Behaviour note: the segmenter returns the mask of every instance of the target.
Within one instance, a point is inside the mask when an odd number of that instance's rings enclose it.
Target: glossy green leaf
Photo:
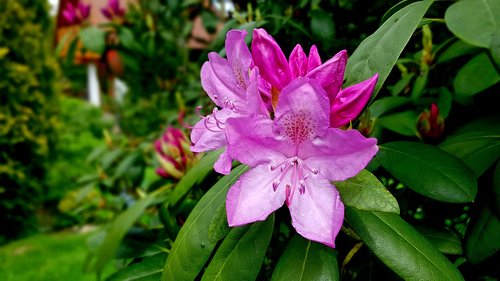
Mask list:
[[[346,86],[361,82],[371,77],[376,73],[380,74],[374,91],[374,95],[376,95],[394,66],[398,58],[433,1],[427,0],[409,4],[395,13],[386,21],[371,35],[364,40],[349,58],[346,69],[346,73],[347,79]]]
[[[492,62],[486,53],[482,53],[477,55],[468,62],[459,70],[457,75],[454,80],[454,89],[457,95],[462,96],[473,96],[494,85],[500,81],[500,76]]]
[[[487,117],[471,122],[449,136],[440,144],[440,148],[462,159],[474,172],[478,177],[492,165],[500,156],[500,125],[500,117]]]
[[[108,281],[156,281],[160,279],[163,271],[163,267],[167,258],[167,253],[160,253],[158,254],[144,258],[139,262],[129,265],[106,279]]]
[[[399,214],[400,209],[397,201],[381,182],[371,173],[363,169],[359,174],[351,178],[341,182],[335,182],[335,185],[339,191],[343,202],[347,206],[354,207],[361,210],[374,211],[391,212]]]
[[[177,281],[188,280],[193,280],[197,276],[212,253],[216,243],[211,243],[208,236],[209,226],[217,209],[224,204],[227,192],[229,188],[248,168],[242,165],[232,170],[230,175],[224,177],[215,184],[200,200],[187,219],[176,238],[168,257],[162,276],[162,280],[173,280]]]
[[[500,28],[499,28],[493,37],[490,47],[490,52],[493,60],[497,66],[498,67],[500,67]]]
[[[381,116],[386,113],[403,106],[411,103],[412,102],[410,98],[404,97],[386,97],[375,100],[370,106],[370,117],[372,118],[376,118]]]
[[[500,161],[499,161],[496,166],[494,171],[493,182],[493,210],[499,219],[500,217]]]
[[[99,276],[106,264],[114,258],[117,250],[125,234],[144,211],[154,200],[158,193],[155,192],[140,200],[118,216],[114,220],[106,231],[104,240],[98,249],[96,255],[97,259],[93,267]]]
[[[445,22],[450,31],[454,33],[457,37],[470,44],[485,48],[489,48],[493,34],[500,28],[500,2],[497,0],[463,0],[455,3],[448,8],[445,13]]]
[[[105,31],[95,26],[92,26],[81,29],[79,33],[79,37],[82,43],[85,48],[100,55],[105,51],[106,43],[105,41],[106,33]]]
[[[335,250],[324,245],[305,239],[297,234],[290,241],[280,258],[276,266],[272,276],[272,281],[301,281],[314,280],[331,281],[340,280],[339,275],[339,270]]]
[[[186,174],[180,181],[176,186],[169,199],[170,206],[175,206],[191,189],[195,184],[200,182],[213,170],[213,166],[219,156],[222,152],[222,150],[207,153],[200,161],[200,162],[191,169]]]
[[[384,128],[403,135],[408,136],[418,136],[417,126],[417,122],[418,116],[414,111],[406,111],[404,112],[396,113],[391,115],[383,116],[377,120],[377,124]]]
[[[463,251],[462,246],[462,242],[460,238],[457,233],[451,231],[446,229],[437,229],[425,226],[416,226],[415,228],[426,238],[441,252],[445,254],[462,255]]]
[[[496,215],[492,213],[488,206],[483,206],[478,216],[471,221],[467,229],[465,248],[467,257],[471,263],[479,263],[500,250],[500,241],[499,237],[500,229],[500,220]]]
[[[217,242],[226,236],[230,230],[230,228],[227,221],[227,216],[226,209],[224,204],[222,204],[215,212],[208,229],[208,238],[211,243],[215,243]]]
[[[396,178],[412,190],[430,198],[440,201],[455,203],[469,202],[473,201],[477,192],[477,183],[476,178],[472,170],[458,158],[434,146],[413,142],[391,142],[379,146],[380,148],[376,158],[384,168]]]
[[[466,55],[474,53],[481,49],[475,46],[469,44],[461,40],[458,40],[452,44],[448,47],[440,54],[439,54],[437,58],[436,63],[442,63],[447,62],[456,58]]]
[[[359,210],[351,207],[346,207],[346,219],[350,225],[363,241],[380,260],[402,278],[409,281],[414,280],[418,281],[425,280],[464,280],[460,273],[450,261],[442,254],[426,239],[415,229],[398,215],[393,213],[373,212]]]
[[[383,24],[388,19],[395,13],[405,7],[414,2],[417,2],[417,0],[403,0],[390,8],[382,17],[380,23],[381,24]]]
[[[231,230],[218,249],[203,275],[202,281],[214,280],[225,281],[236,280],[234,281],[245,280],[255,280],[259,272],[273,232],[274,224],[274,213],[263,222],[254,223],[250,226],[236,227]]]

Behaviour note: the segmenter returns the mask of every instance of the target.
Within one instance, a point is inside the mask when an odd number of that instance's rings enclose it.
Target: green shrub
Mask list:
[[[0,223],[0,240],[7,238],[12,238],[30,231],[34,226],[34,213],[44,187],[43,180],[46,170],[45,164],[54,140],[54,127],[56,122],[57,96],[57,86],[55,82],[57,77],[57,68],[50,49],[51,37],[49,33],[50,27],[50,19],[48,15],[48,5],[45,1],[29,0],[21,1],[0,1],[0,74],[0,143],[0,212],[2,216]]]

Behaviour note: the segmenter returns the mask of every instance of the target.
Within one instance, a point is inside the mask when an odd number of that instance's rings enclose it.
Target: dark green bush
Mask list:
[[[2,216],[0,223],[0,241],[18,236],[33,230],[35,223],[35,209],[40,200],[44,188],[43,181],[46,171],[46,161],[49,157],[54,138],[54,127],[56,122],[57,90],[56,79],[58,74],[56,64],[50,50],[51,34],[49,34],[51,22],[48,13],[48,5],[45,1],[31,0],[22,1],[0,1],[0,74],[0,143],[0,212]]]

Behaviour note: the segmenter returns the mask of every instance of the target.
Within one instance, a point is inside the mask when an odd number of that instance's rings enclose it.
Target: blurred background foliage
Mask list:
[[[5,219],[0,220],[0,243],[40,231],[52,231],[73,226],[102,225],[88,240],[89,255],[84,268],[115,280],[146,275],[155,280],[160,278],[168,256],[189,215],[221,177],[210,170],[216,154],[196,155],[188,153],[189,142],[179,134],[171,132],[174,126],[184,133],[198,118],[194,109],[201,104],[203,113],[210,103],[200,86],[199,71],[209,52],[216,51],[223,55],[225,35],[232,28],[248,29],[263,27],[278,41],[287,56],[298,42],[307,50],[315,43],[324,61],[345,48],[351,56],[361,43],[393,15],[415,1],[317,0],[267,1],[233,1],[234,9],[218,0],[207,6],[205,1],[141,0],[127,7],[127,12],[97,27],[82,24],[64,56],[60,53],[61,47],[52,46],[54,23],[47,13],[47,2],[23,0],[0,2],[0,74],[0,100],[0,213]],[[405,181],[407,174],[388,163],[399,163],[393,155],[383,154],[367,168],[398,201],[401,217],[412,225],[455,264],[467,280],[494,280],[499,274],[494,262],[498,257],[498,243],[491,243],[500,229],[498,114],[496,99],[499,79],[499,34],[478,25],[473,33],[457,23],[471,18],[470,13],[485,8],[463,0],[458,2],[436,1],[408,36],[387,72],[385,83],[367,109],[352,125],[366,135],[377,137],[380,144],[396,141],[411,141],[410,145],[396,149],[414,148],[416,142],[433,146],[425,159],[430,163],[443,151],[470,168],[479,185],[478,195],[455,204],[447,203],[452,192],[436,198],[418,181]],[[381,276],[388,280],[400,280],[401,274],[373,249],[362,246],[364,231],[354,232],[360,213],[349,214],[345,230],[337,239],[338,250],[333,262],[344,260],[340,267],[342,280],[365,280],[372,276]],[[280,256],[290,252],[288,244],[302,250],[311,244],[294,237],[286,211],[279,210],[274,217],[275,228],[269,227],[270,222],[254,225],[247,233],[257,230],[268,233],[272,246],[264,248],[265,255],[255,274],[259,280],[271,279],[274,270],[283,266]],[[84,101],[86,90],[85,65],[75,64],[82,49],[96,53],[103,107],[95,107]],[[217,250],[227,233],[223,208],[205,212],[208,220],[194,225],[208,227]],[[198,18],[209,36],[200,38],[192,32]],[[127,87],[124,96],[116,95],[114,78],[119,78]],[[388,32],[387,54],[396,48],[397,35]],[[319,245],[312,246],[318,257],[332,258]],[[117,261],[113,275],[107,269],[111,260]],[[478,30],[492,35],[477,38]],[[204,271],[193,269],[200,279]],[[204,47],[191,46],[193,40]]]

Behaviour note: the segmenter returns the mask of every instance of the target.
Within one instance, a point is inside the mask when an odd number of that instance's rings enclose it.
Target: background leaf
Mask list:
[[[456,94],[462,96],[472,96],[483,91],[499,82],[500,80],[500,76],[492,62],[485,52],[475,56],[460,69],[453,83]]]
[[[242,165],[234,169],[230,175],[224,177],[211,188],[200,200],[187,219],[180,231],[169,254],[162,276],[162,280],[193,280],[199,273],[210,256],[216,244],[210,241],[208,232],[209,226],[216,210],[225,203],[226,194],[230,186],[246,171],[246,167]]]
[[[347,206],[354,207],[361,210],[374,211],[391,212],[399,214],[399,206],[397,201],[381,182],[372,174],[366,170],[362,170],[359,174],[351,178],[341,182],[335,182],[335,185],[339,191],[343,202]]]
[[[377,120],[377,124],[382,127],[389,130],[400,134],[406,136],[418,136],[417,125],[418,115],[413,111],[404,111],[406,112],[401,112],[381,117]]]
[[[82,42],[83,46],[87,49],[100,55],[104,52],[106,45],[105,38],[106,34],[103,30],[95,26],[91,26],[80,30],[79,37]]]
[[[215,254],[212,260],[206,270],[201,281],[212,280],[228,281],[231,280],[255,280],[259,272],[273,232],[274,224],[274,214],[272,214],[263,222],[257,222],[247,226],[232,228]]]
[[[453,203],[468,202],[473,201],[477,192],[477,180],[471,169],[458,158],[436,147],[420,143],[412,142],[393,142],[380,145],[380,149],[376,157],[382,166],[396,178],[411,189],[423,195],[436,200]]]
[[[339,280],[339,270],[335,250],[326,246],[306,239],[296,234],[290,241],[278,262],[272,276],[272,281],[298,281],[315,280],[330,281]]]
[[[412,102],[410,98],[404,97],[385,97],[375,100],[370,106],[370,117],[375,118],[379,117],[386,113],[405,105],[409,104]]]
[[[500,232],[500,219],[492,213],[488,206],[484,206],[480,212],[478,217],[472,220],[467,229],[466,241],[465,243],[466,255],[471,263],[480,263],[485,259],[492,255],[500,249],[500,240],[498,236]]]
[[[373,95],[376,95],[394,66],[401,53],[426,12],[432,3],[432,1],[428,0],[410,4],[398,11],[386,21],[371,35],[364,40],[349,58],[346,69],[346,73],[347,79],[346,86],[361,82],[371,77],[376,73],[380,74]]]
[[[148,257],[143,258],[140,262],[134,263],[121,270],[105,280],[109,281],[148,281],[159,280],[163,271],[163,267],[167,258],[167,253],[160,253],[155,255]]]
[[[469,123],[462,128],[458,130],[448,137],[440,144],[440,148],[462,159],[474,172],[478,177],[500,157],[500,125],[500,116],[495,116],[480,119],[473,122]]]
[[[462,255],[463,251],[462,246],[462,242],[460,238],[456,233],[446,229],[437,229],[422,225],[418,225],[414,227],[427,239],[441,252],[445,254]]]
[[[448,28],[451,31],[459,38],[468,43],[473,45],[485,48],[489,48],[493,34],[500,28],[500,2],[496,0],[483,0],[479,1],[473,0],[462,0],[451,5],[445,12],[445,21]]]
[[[464,280],[460,273],[450,261],[443,255],[426,239],[410,225],[397,215],[392,213],[373,212],[358,210],[351,207],[346,207],[346,218],[350,225],[375,255],[386,265],[402,278],[405,280]]]
[[[500,161],[499,161],[496,166],[494,171],[493,182],[493,210],[499,219],[500,217]]]

